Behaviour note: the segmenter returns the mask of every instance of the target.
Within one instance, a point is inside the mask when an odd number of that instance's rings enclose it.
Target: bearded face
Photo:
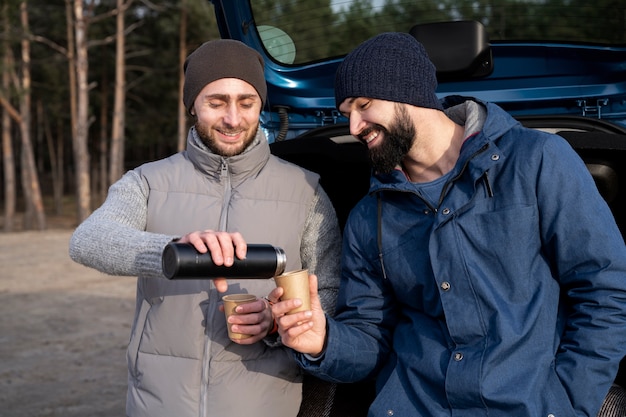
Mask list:
[[[195,127],[201,141],[215,154],[227,157],[238,155],[248,148],[254,139],[259,127],[259,117],[262,106],[262,101],[254,87],[245,81],[235,78],[221,78],[208,84],[203,88],[195,99],[192,113],[196,118]]]
[[[235,127],[226,125],[210,126],[201,122],[200,120],[196,120],[195,127],[199,137],[204,145],[213,153],[225,157],[231,157],[242,153],[251,144],[255,137],[258,129],[258,124],[252,127],[239,125]],[[236,135],[245,132],[244,140],[232,145],[226,145],[222,142],[217,140],[212,133],[213,129],[217,131],[222,135]]]
[[[388,129],[376,123],[373,127],[364,130],[359,136],[366,137],[373,130],[379,130],[383,135],[383,140],[380,144],[369,149],[369,154],[372,165],[375,172],[384,174],[392,172],[392,170],[401,165],[403,159],[407,154],[413,145],[416,135],[416,131],[413,123],[406,109],[401,104],[395,104],[395,117]]]

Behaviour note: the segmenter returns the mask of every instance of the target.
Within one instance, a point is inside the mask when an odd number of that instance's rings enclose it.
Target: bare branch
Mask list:
[[[92,40],[88,42],[88,48],[96,46],[108,45],[114,42],[116,38],[116,34],[112,34],[103,39],[96,40]],[[124,31],[124,35],[128,35],[130,33],[135,29],[144,23],[139,21],[128,26]]]
[[[115,34],[106,37],[102,39],[96,40],[92,40],[87,42],[87,47],[90,48],[96,46],[108,45],[114,42],[116,38]]]
[[[128,26],[124,31],[124,35],[128,35],[129,34],[138,27],[143,25],[143,21],[138,21]]]
[[[167,7],[157,5],[147,0],[140,0],[141,3],[152,10],[163,12],[163,11],[167,10]]]
[[[68,53],[67,49],[56,43],[52,41],[47,38],[37,35],[31,35],[30,38],[33,42],[34,41],[44,44],[48,46],[52,49],[67,57]]]
[[[10,102],[6,99],[1,90],[0,91],[0,103],[4,109],[8,112],[9,116],[17,123],[21,123],[22,119],[21,115],[20,114],[14,106],[12,106]]]
[[[150,55],[154,53],[154,49],[143,49],[141,50],[134,51],[132,52],[128,52],[126,53],[126,57],[127,59],[132,58],[136,58],[138,57]]]
[[[89,17],[89,20],[90,24],[93,23],[99,22],[103,20],[105,20],[118,14],[118,12],[117,8],[116,8],[107,12],[97,15]]]
[[[132,82],[127,83],[126,90],[126,91],[130,91],[137,85],[141,84],[142,81],[146,78],[147,78],[148,71],[147,70],[144,74],[138,77]]]
[[[7,53],[6,60],[7,66],[5,69],[7,72],[10,80],[17,91],[22,87],[15,68],[15,58],[12,53]]]
[[[145,73],[151,72],[155,72],[154,68],[145,66],[133,65],[127,65],[126,67],[128,71],[133,71]]]

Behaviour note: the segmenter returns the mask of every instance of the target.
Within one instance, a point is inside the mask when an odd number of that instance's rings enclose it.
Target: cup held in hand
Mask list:
[[[231,315],[236,315],[235,309],[239,305],[248,303],[253,302],[257,300],[257,296],[250,294],[228,294],[230,295],[223,296],[222,299],[224,306],[225,317],[226,317],[229,338],[235,340],[245,339],[253,336],[249,334],[236,333],[232,332],[230,323],[228,323],[228,317]]]
[[[283,288],[283,294],[281,298],[283,300],[298,298],[302,300],[302,305],[299,307],[290,311],[286,314],[292,314],[297,312],[309,310],[311,309],[309,285],[309,274],[307,269],[302,269],[300,270],[290,271],[277,276],[275,278],[276,285]]]

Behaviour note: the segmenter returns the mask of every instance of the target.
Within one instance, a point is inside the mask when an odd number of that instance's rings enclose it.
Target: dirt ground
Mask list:
[[[45,417],[52,416],[75,417],[103,417],[124,416],[126,389],[126,365],[125,352],[134,308],[135,280],[131,277],[114,277],[105,275],[72,262],[68,254],[68,244],[73,228],[64,228],[38,232],[0,233],[0,417]]]

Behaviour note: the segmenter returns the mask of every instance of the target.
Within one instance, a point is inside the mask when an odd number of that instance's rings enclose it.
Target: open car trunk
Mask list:
[[[582,37],[573,41],[535,38],[527,39],[505,36],[493,16],[481,18],[472,8],[472,19],[463,16],[465,2],[461,1],[451,15],[458,16],[450,22],[415,14],[414,24],[372,28],[376,31],[395,30],[410,33],[423,43],[437,69],[439,97],[454,95],[474,97],[498,104],[527,127],[548,131],[563,136],[582,158],[609,206],[622,233],[626,238],[626,21],[626,7],[605,8],[598,16],[590,14],[595,6],[586,4],[580,11],[583,22],[597,20],[607,25],[606,32],[619,32],[615,38],[601,37],[591,39],[583,27],[569,28]],[[345,31],[316,35],[315,42],[306,45],[307,17],[322,7],[316,2],[223,1],[213,0],[222,37],[238,39],[259,50],[266,60],[266,77],[268,84],[268,102],[261,119],[274,154],[320,174],[322,185],[333,202],[342,228],[350,210],[368,190],[370,171],[367,149],[350,136],[347,121],[336,111],[333,90],[334,73],[344,54],[359,42],[348,32],[356,28],[369,28],[374,19],[352,22],[350,18],[369,4],[378,18],[395,7],[409,9],[409,4],[433,3],[426,0],[407,1],[395,0],[365,2],[339,1],[328,2],[332,8],[328,24]],[[364,415],[373,391],[372,385],[365,383],[338,388],[334,415]],[[510,16],[524,12],[554,19],[564,12],[556,7],[544,14],[538,13],[545,2],[492,0],[488,2],[494,10],[515,3]],[[342,53],[302,58],[300,53],[323,43],[342,43],[348,43]],[[626,388],[626,361],[622,361],[616,383]],[[347,402],[358,406],[354,414],[348,414],[344,406]],[[575,14],[579,7],[563,2],[569,14]],[[296,21],[292,22],[281,16],[290,9]],[[439,9],[444,9],[449,2],[438,2]],[[370,37],[364,33],[361,40]]]

